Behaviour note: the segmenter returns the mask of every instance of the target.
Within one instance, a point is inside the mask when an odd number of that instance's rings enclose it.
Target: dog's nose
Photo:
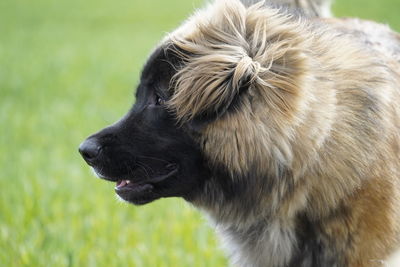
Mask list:
[[[96,159],[98,156],[101,149],[101,148],[100,144],[95,140],[96,139],[90,138],[81,143],[79,147],[79,151],[82,156],[88,164],[93,164]]]

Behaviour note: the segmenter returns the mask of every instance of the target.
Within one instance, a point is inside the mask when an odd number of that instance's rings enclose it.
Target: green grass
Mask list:
[[[177,26],[195,7],[200,5],[201,0],[164,0],[140,1],[72,0],[68,1],[34,0],[2,0],[0,4],[0,257],[0,266],[226,266],[226,261],[218,247],[212,230],[199,212],[180,199],[163,200],[138,208],[117,202],[113,192],[113,185],[95,179],[77,153],[77,146],[85,137],[121,117],[133,102],[133,89],[138,80],[140,69],[147,56],[163,35]],[[397,14],[400,8],[399,0],[340,0],[335,6],[336,13],[342,15],[355,15],[388,23],[400,30],[400,18]]]

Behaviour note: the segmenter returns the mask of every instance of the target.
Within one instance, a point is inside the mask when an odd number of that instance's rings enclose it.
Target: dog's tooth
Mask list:
[[[123,187],[127,184],[126,181],[127,180],[122,180],[121,183],[118,184],[118,188],[122,188]]]
[[[130,180],[126,180],[126,184],[129,184],[131,181]]]

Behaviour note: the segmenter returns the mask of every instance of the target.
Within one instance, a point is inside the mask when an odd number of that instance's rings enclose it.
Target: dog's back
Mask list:
[[[323,17],[331,17],[331,0],[268,0],[264,3],[271,5],[282,5],[294,9],[299,10],[305,14],[310,16]],[[260,2],[260,0],[240,0],[245,6],[249,6]]]
[[[400,34],[393,31],[386,25],[380,24],[370,21],[362,20],[354,18],[329,18],[323,20],[329,23],[340,31],[346,34],[351,38],[355,39],[362,43],[366,46],[382,54],[388,60],[393,61],[400,62]]]

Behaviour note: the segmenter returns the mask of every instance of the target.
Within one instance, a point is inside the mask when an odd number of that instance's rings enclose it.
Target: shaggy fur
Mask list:
[[[327,13],[306,9],[302,16],[285,8],[263,3],[252,5],[235,0],[218,0],[195,14],[180,27],[165,38],[149,59],[143,71],[135,105],[121,121],[95,134],[82,144],[80,150],[86,161],[105,179],[117,182],[116,192],[125,200],[135,204],[144,204],[162,197],[180,196],[205,211],[210,217],[228,252],[233,266],[283,267],[380,266],[400,245],[400,63],[400,37],[386,26],[354,19],[316,18]],[[293,1],[294,5],[302,7],[307,1]],[[327,2],[315,1],[317,7],[323,7]]]
[[[237,1],[217,3],[197,14],[188,21],[189,27],[184,26],[169,37],[169,49],[175,49],[182,57],[184,64],[174,77],[172,98],[169,102],[170,108],[175,111],[178,120],[185,123],[217,113],[219,117],[202,129],[198,140],[207,158],[229,170],[231,183],[243,184],[246,192],[228,199],[222,195],[216,181],[210,180],[195,203],[210,213],[230,250],[232,262],[241,266],[284,266],[290,263],[297,252],[311,245],[300,242],[297,232],[309,227],[315,237],[314,243],[325,254],[322,262],[328,266],[375,266],[374,259],[383,259],[398,244],[399,224],[399,107],[399,37],[386,27],[369,22],[354,20],[311,21],[297,18],[260,4],[245,8]],[[238,94],[240,99],[232,111],[224,113]],[[303,259],[292,266],[308,266],[309,259]],[[299,226],[299,215],[306,219],[308,226]]]

